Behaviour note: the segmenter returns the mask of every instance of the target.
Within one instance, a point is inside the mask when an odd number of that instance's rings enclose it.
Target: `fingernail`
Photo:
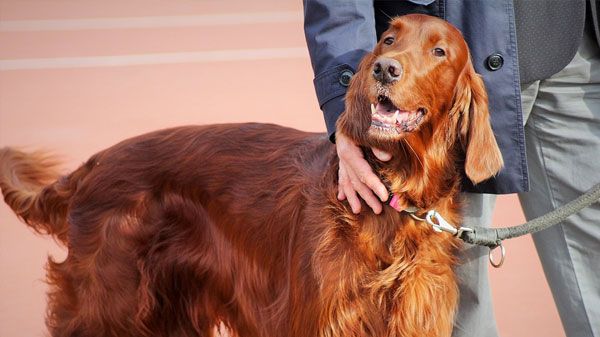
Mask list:
[[[382,160],[383,161],[387,161],[391,159],[391,154],[387,152],[378,149],[374,149],[373,151],[378,159]]]
[[[384,202],[388,200],[389,196],[388,192],[385,188],[381,190],[380,189],[379,197],[380,195],[380,200]]]

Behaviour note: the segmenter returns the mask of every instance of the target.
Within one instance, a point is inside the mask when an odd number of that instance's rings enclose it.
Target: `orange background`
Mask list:
[[[92,154],[125,138],[147,131],[178,125],[254,121],[276,123],[310,131],[325,131],[312,86],[312,73],[302,30],[302,7],[300,1],[118,0],[0,0],[0,145],[52,150],[64,156],[66,171],[72,170]],[[37,236],[20,223],[5,205],[0,204],[0,337],[43,336],[46,332],[43,321],[45,305],[44,265],[48,254],[63,258],[66,253],[49,238]],[[508,258],[503,269],[491,271],[496,314],[501,335],[519,337],[533,336],[560,337],[564,334],[530,238],[507,241]],[[518,224],[524,219],[515,196],[500,197],[493,222],[503,226]]]

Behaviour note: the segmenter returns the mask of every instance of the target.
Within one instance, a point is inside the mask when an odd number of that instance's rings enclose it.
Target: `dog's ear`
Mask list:
[[[503,159],[491,127],[488,106],[488,98],[482,78],[475,71],[469,57],[456,86],[454,97],[454,104],[450,113],[459,115],[460,139],[465,151],[465,171],[468,178],[475,184],[479,183],[497,174],[503,166]]]
[[[337,131],[342,133],[360,143],[364,143],[363,139],[370,124],[371,118],[371,114],[370,103],[368,97],[368,77],[372,75],[372,67],[375,57],[373,53],[368,53],[363,58],[355,74],[352,78],[345,97],[345,110],[338,119],[336,126]]]

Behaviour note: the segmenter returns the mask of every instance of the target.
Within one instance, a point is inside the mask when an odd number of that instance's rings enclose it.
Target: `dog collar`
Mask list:
[[[414,214],[420,210],[419,208],[411,204],[407,205],[409,206],[404,208],[400,205],[400,199],[398,195],[394,193],[390,193],[387,204],[399,212],[406,212],[410,214]]]

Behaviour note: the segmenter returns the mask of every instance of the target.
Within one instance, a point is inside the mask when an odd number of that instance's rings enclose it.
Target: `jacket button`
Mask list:
[[[344,70],[341,74],[339,78],[339,82],[342,86],[347,87],[349,86],[351,79],[354,74],[351,70]]]
[[[502,55],[496,53],[491,55],[487,57],[486,61],[488,69],[492,71],[495,71],[499,69],[503,66],[504,61]]]

